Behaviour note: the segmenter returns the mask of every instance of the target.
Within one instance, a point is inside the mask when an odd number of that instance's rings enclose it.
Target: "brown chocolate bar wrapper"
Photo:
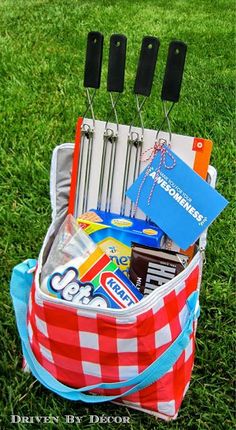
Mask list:
[[[185,255],[171,251],[149,247],[142,245],[134,244],[133,242],[132,247],[131,258],[129,275],[130,279],[143,294],[146,295],[150,294],[154,290],[172,279],[182,271],[188,265],[189,257]]]

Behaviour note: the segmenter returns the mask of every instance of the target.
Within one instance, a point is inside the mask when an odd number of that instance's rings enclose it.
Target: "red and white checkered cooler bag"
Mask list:
[[[52,223],[44,241],[35,272],[35,261],[29,260],[16,267],[13,272],[11,284],[11,292],[15,309],[18,328],[22,342],[23,353],[30,369],[36,378],[56,393],[71,400],[79,400],[92,403],[110,400],[157,416],[167,420],[176,418],[180,406],[189,385],[194,361],[196,322],[199,312],[199,303],[198,298],[201,281],[203,253],[199,250],[186,269],[173,279],[128,309],[111,309],[93,308],[83,305],[62,304],[60,300],[44,294],[40,288],[40,272],[55,234],[67,212],[73,149],[73,144],[64,144],[54,150],[51,172],[51,183]],[[216,170],[210,167],[211,182],[215,182]],[[200,239],[200,246],[205,249],[206,233]]]

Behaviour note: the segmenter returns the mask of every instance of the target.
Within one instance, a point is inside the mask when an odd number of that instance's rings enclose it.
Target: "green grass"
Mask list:
[[[233,223],[234,172],[233,167],[235,153],[233,128],[235,103],[234,70],[234,32],[235,4],[233,0],[118,0],[114,1],[36,0],[0,0],[0,133],[1,139],[0,154],[1,204],[0,208],[1,322],[0,331],[1,345],[1,429],[20,428],[31,428],[31,424],[14,426],[9,423],[11,413],[30,416],[41,415],[62,416],[66,414],[79,415],[93,414],[130,415],[131,425],[102,424],[91,426],[86,421],[77,428],[150,429],[188,429],[195,430],[230,429],[234,427],[233,398],[234,348],[234,329],[233,294],[235,242]],[[209,230],[206,264],[204,270],[201,294],[202,311],[198,327],[196,362],[190,387],[176,421],[168,424],[156,420],[148,415],[109,404],[90,406],[66,401],[47,391],[37,382],[32,385],[34,378],[21,372],[21,353],[9,291],[9,281],[12,267],[26,258],[37,256],[50,221],[49,180],[50,159],[53,148],[60,143],[73,140],[76,117],[84,111],[83,68],[87,31],[98,30],[105,34],[105,57],[101,89],[96,99],[95,108],[97,118],[105,119],[109,103],[105,81],[109,36],[114,32],[127,34],[128,40],[126,93],[119,107],[119,122],[129,123],[133,115],[134,103],[132,93],[133,79],[141,40],[144,35],[156,35],[161,39],[161,45],[153,93],[146,106],[144,118],[146,127],[156,128],[161,117],[160,91],[168,44],[173,37],[188,43],[187,61],[180,103],[172,113],[172,128],[174,132],[210,138],[215,142],[211,163],[218,169],[218,189],[231,203]],[[49,425],[34,425],[33,428],[54,428]],[[61,429],[70,428],[61,422],[57,427]]]

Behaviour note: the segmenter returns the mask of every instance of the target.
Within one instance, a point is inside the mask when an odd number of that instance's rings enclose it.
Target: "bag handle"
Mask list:
[[[21,340],[23,353],[33,375],[46,387],[63,397],[75,401],[80,400],[89,403],[93,403],[111,401],[132,394],[149,386],[163,376],[175,363],[189,343],[190,337],[193,331],[193,322],[199,315],[199,309],[195,312],[198,302],[198,292],[193,292],[187,301],[189,312],[189,317],[184,328],[180,334],[167,350],[147,368],[137,376],[125,381],[114,383],[101,383],[77,389],[74,389],[63,384],[51,375],[48,371],[44,369],[36,359],[32,351],[28,336],[27,324],[26,320],[29,295],[33,279],[32,268],[36,266],[36,260],[27,260],[20,264],[13,269],[10,288],[11,295],[13,302],[18,330]],[[118,395],[102,395],[84,394],[84,393],[98,388],[107,389],[116,389],[125,387],[131,387],[126,391]]]

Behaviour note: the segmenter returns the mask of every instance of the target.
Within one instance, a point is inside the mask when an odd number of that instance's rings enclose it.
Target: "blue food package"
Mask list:
[[[94,209],[80,216],[77,220],[79,224],[93,240],[110,258],[119,268],[124,273],[128,275],[130,263],[131,251],[131,246],[132,242],[152,247],[159,248],[163,245],[164,237],[164,232],[156,225],[147,221],[119,215]]]

